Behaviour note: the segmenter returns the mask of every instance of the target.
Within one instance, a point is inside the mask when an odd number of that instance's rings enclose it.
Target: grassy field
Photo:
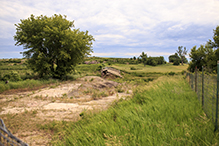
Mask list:
[[[85,76],[94,75],[100,76],[100,72],[97,70],[100,65],[98,64],[91,64],[89,65],[83,64],[76,66],[75,70],[76,71],[63,77],[64,78],[60,80],[49,77],[41,79],[38,78],[36,73],[34,73],[25,66],[21,64],[13,65],[13,63],[2,63],[2,64],[0,67],[0,93],[5,92],[3,91],[8,91],[12,89],[16,89],[19,91],[28,90],[32,90],[48,86],[50,86],[50,84],[59,83],[61,83],[70,80],[74,80],[78,78],[79,77]],[[1,77],[2,79],[5,74],[12,74],[10,73],[14,72],[19,76],[20,80],[18,81],[9,81],[9,84],[5,84],[5,81],[1,81]]]
[[[103,64],[82,64],[75,67],[75,72],[71,73],[66,76],[61,80],[53,79],[49,77],[44,79],[39,79],[37,78],[37,74],[28,69],[24,64],[8,63],[2,63],[0,67],[0,79],[1,77],[2,79],[5,74],[9,74],[12,72],[16,72],[20,78],[22,80],[18,81],[10,81],[10,84],[6,85],[4,81],[0,81],[0,93],[13,89],[28,89],[32,90],[47,85],[59,82],[59,83],[63,81],[64,80],[74,80],[79,77],[88,76],[92,75],[99,76],[101,75],[100,71],[99,71],[102,65],[103,66],[108,66],[107,63]],[[172,72],[177,73],[183,71],[181,70],[186,70],[187,66],[188,65],[180,66],[174,66],[170,64],[161,65],[156,67],[148,66],[144,67],[143,64],[134,65],[116,64],[110,65],[115,68],[125,72],[126,73],[131,73],[131,75],[125,74],[122,75],[126,78],[122,79],[118,79],[115,81],[121,82],[128,81],[126,82],[133,83],[142,83],[146,82],[151,81],[169,72]],[[134,70],[130,70],[133,69],[134,67]]]
[[[219,133],[213,133],[214,127],[212,121],[209,120],[204,113],[197,99],[197,95],[190,88],[187,82],[180,76],[176,76],[174,77],[161,77],[147,85],[137,87],[132,98],[125,100],[121,100],[113,104],[111,108],[98,114],[85,113],[82,120],[75,123],[61,122],[54,122],[48,125],[42,126],[42,129],[49,129],[55,133],[52,143],[54,145],[217,145],[219,142]]]
[[[112,67],[117,68],[117,69],[129,72],[139,72],[139,73],[141,72],[148,73],[152,72],[153,74],[153,72],[160,73],[174,72],[180,72],[184,70],[187,70],[188,66],[187,64],[177,66],[170,64],[160,65],[156,66],[152,66],[146,65],[145,68],[143,64],[132,65],[124,64],[115,64],[113,65],[112,66]]]

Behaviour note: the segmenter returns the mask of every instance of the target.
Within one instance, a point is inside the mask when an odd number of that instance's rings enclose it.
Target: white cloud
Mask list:
[[[11,0],[1,0],[0,13],[0,39],[10,38],[11,39],[15,33],[15,29],[14,24],[19,22],[20,19],[26,19],[32,14],[37,16],[42,15],[52,16],[54,14],[60,14],[67,15],[67,19],[71,20],[75,20],[75,24],[76,28],[80,28],[82,30],[88,30],[95,38],[94,47],[97,47],[97,52],[102,53],[100,48],[108,48],[113,52],[120,50],[110,49],[117,45],[130,48],[131,46],[134,49],[129,52],[135,52],[137,47],[139,52],[145,51],[138,48],[147,48],[147,52],[151,52],[151,54],[158,54],[155,52],[163,52],[163,55],[168,54],[161,48],[172,48],[173,53],[179,45],[185,45],[189,46],[196,45],[200,45],[201,41],[210,39],[209,37],[213,35],[212,30],[218,25],[219,19],[219,0],[152,0],[118,0],[71,0],[73,1],[65,0],[60,1],[56,0],[21,0],[17,1]],[[149,49],[158,47],[157,51]],[[113,53],[110,55],[118,55]]]
[[[92,56],[104,56],[102,57],[107,56],[114,56],[118,53],[91,53]]]

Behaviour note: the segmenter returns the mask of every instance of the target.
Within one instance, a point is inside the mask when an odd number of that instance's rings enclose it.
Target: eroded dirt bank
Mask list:
[[[13,130],[12,133],[26,142],[30,145],[47,145],[51,137],[52,136],[42,132],[36,125],[50,121],[56,120],[61,121],[76,121],[80,119],[79,114],[84,111],[93,110],[101,110],[105,109],[115,100],[129,96],[132,94],[131,88],[127,85],[117,83],[117,82],[106,80],[96,76],[86,76],[75,81],[65,84],[50,87],[34,91],[25,92],[9,95],[0,95],[0,117],[5,120],[5,122],[7,127],[7,121],[11,120],[8,129],[16,120],[12,117],[26,118],[22,124],[18,124],[17,129]],[[31,126],[26,126],[29,124]]]

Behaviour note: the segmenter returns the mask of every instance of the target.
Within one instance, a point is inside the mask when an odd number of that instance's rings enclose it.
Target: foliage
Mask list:
[[[15,71],[11,71],[9,74],[5,74],[2,78],[3,81],[21,81],[22,80],[19,74]]]
[[[180,64],[180,60],[174,60],[173,65],[179,65]]]
[[[158,57],[149,57],[147,60],[147,65],[156,66],[157,65],[161,65],[165,63],[164,58],[165,57],[162,56]]]
[[[202,70],[202,66],[204,66],[208,72],[213,73],[211,72],[216,72],[217,62],[217,60],[219,60],[219,27],[218,25],[214,31],[213,41],[209,40],[205,45],[199,45],[201,46],[197,49],[195,45],[191,50],[190,54],[189,55],[191,59],[191,61],[189,65],[188,70],[194,72],[196,66],[198,68],[196,69]]]
[[[84,32],[77,29],[72,29],[74,26],[73,21],[68,21],[65,16],[55,14],[55,15],[51,17],[43,16],[43,15],[36,17],[32,15],[27,19],[21,20],[21,23],[15,24],[16,28],[16,34],[14,38],[16,42],[16,45],[23,45],[25,49],[29,49],[23,52],[24,57],[28,59],[27,61],[28,65],[34,72],[38,72],[41,77],[47,75],[51,75],[60,78],[73,70],[76,65],[84,60],[85,56],[90,55],[92,43],[94,40],[93,36],[89,35],[88,31]]]
[[[169,58],[169,62],[172,62],[173,64],[174,65],[178,65],[182,62],[180,58],[176,52],[174,55],[170,55]],[[189,62],[188,61],[184,56],[183,61],[185,63]]]
[[[176,74],[176,73],[171,71],[172,72],[170,72],[167,74],[172,76]]]
[[[185,46],[183,51],[182,49],[183,47],[184,46],[179,46],[177,52],[181,60],[181,64],[183,65],[185,59],[185,55],[187,55],[187,51]]]
[[[143,51],[142,54],[138,57],[140,57],[144,65],[144,67],[147,63],[147,57],[148,59],[147,55],[147,53],[146,55]]]
[[[138,70],[134,67],[131,67],[130,70]]]

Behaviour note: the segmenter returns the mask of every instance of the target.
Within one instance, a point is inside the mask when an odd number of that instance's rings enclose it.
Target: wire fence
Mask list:
[[[196,69],[195,73],[193,73],[187,72],[187,77],[189,81],[189,83],[192,89],[197,93],[198,99],[200,102],[204,111],[208,117],[209,118],[215,123],[215,131],[218,130],[218,124],[219,126],[218,117],[218,91],[219,75],[208,75],[204,73],[204,68],[203,66],[202,72],[198,72],[197,69]],[[217,65],[219,66],[219,64]],[[217,68],[219,69],[219,67]],[[219,71],[218,72],[219,74]]]
[[[12,134],[11,133],[7,128],[4,123],[2,119],[0,119],[0,146],[27,146],[29,145],[23,142]]]

